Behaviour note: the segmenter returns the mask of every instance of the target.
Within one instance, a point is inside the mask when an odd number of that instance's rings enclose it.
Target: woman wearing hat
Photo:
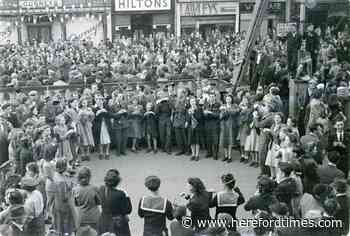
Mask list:
[[[217,218],[219,214],[224,213],[226,213],[232,216],[232,218],[236,220],[236,211],[239,205],[243,204],[245,200],[243,195],[238,187],[235,186],[236,181],[233,175],[229,173],[230,174],[226,174],[222,175],[221,180],[224,186],[224,190],[217,193],[213,198],[210,204],[210,207],[216,207],[216,211],[215,218]],[[231,230],[236,230],[236,226],[235,228]]]
[[[132,212],[132,207],[130,199],[126,192],[117,188],[121,180],[121,178],[118,170],[114,169],[108,170],[104,179],[105,185],[99,188],[99,195],[101,200],[102,212],[100,220],[100,226],[99,233],[101,234],[109,232],[117,235],[130,236],[129,221],[128,215]]]
[[[138,211],[138,215],[142,218],[144,218],[144,229],[143,236],[161,236],[168,235],[168,230],[166,226],[166,219],[171,220],[173,219],[173,208],[171,202],[166,199],[159,194],[159,189],[161,181],[157,176],[148,176],[145,180],[145,185],[149,192],[148,194],[142,197],[139,203]]]
[[[21,181],[21,187],[25,192],[27,196],[25,200],[24,205],[28,219],[26,225],[25,235],[32,236],[44,236],[45,234],[44,208],[44,201],[42,195],[36,188],[39,183],[36,179],[29,177],[24,177]]]

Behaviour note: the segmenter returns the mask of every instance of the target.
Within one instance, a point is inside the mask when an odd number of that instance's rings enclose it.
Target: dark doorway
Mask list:
[[[137,38],[141,38],[142,36],[147,37],[152,33],[153,22],[152,15],[148,14],[141,14],[137,15],[132,15],[131,20],[132,30]]]
[[[51,25],[29,25],[28,28],[28,39],[30,43],[33,43],[34,40],[39,43],[43,42],[46,43],[50,42],[51,40]]]

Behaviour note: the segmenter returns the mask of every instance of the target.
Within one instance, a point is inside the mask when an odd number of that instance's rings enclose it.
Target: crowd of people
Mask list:
[[[224,35],[217,31],[204,40],[198,33],[182,40],[158,37],[135,41],[124,39],[94,47],[88,42],[45,45],[9,45],[3,49],[0,66],[1,82],[15,92],[5,93],[0,115],[0,162],[5,173],[1,188],[1,197],[5,206],[0,215],[2,235],[45,235],[45,233],[62,235],[100,235],[108,233],[125,236],[130,235],[129,216],[133,208],[128,194],[117,188],[121,178],[117,169],[111,169],[106,173],[104,186],[97,187],[90,183],[93,170],[83,166],[84,162],[96,158],[102,160],[124,157],[130,152],[141,154],[161,152],[165,154],[196,161],[207,158],[230,163],[234,160],[233,153],[239,151],[241,162],[260,171],[256,194],[246,200],[231,173],[222,175],[223,191],[215,193],[207,191],[203,182],[197,178],[188,178],[189,193],[180,194],[187,202],[180,206],[169,201],[158,193],[161,180],[156,176],[148,176],[144,181],[148,192],[140,201],[137,214],[144,219],[144,236],[240,235],[239,228],[226,226],[201,228],[197,220],[211,219],[209,208],[216,208],[215,219],[235,220],[237,207],[245,202],[244,209],[252,212],[257,217],[267,219],[289,218],[304,219],[341,219],[343,227],[326,229],[297,227],[289,228],[254,227],[254,235],[346,235],[349,230],[349,203],[346,195],[349,170],[349,154],[350,136],[347,129],[346,98],[349,94],[350,66],[350,38],[347,29],[336,34],[330,29],[320,35],[311,25],[302,36],[293,28],[286,38],[276,40],[266,39],[258,41],[248,62],[250,67],[244,73],[251,87],[234,90],[231,85],[220,92],[219,81],[231,81],[244,35],[230,34]],[[289,115],[289,80],[303,81],[309,84],[296,116]],[[27,93],[22,90],[22,86],[64,85],[81,84],[82,89],[33,90]],[[189,229],[180,223],[189,211],[194,227]],[[310,62],[299,59],[302,54],[310,55]],[[106,86],[106,83],[119,83],[119,86]],[[172,220],[168,230],[166,219]]]

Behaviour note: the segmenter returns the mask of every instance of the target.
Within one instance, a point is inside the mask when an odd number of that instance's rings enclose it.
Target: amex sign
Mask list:
[[[169,0],[115,0],[115,11],[144,11],[165,10],[170,10],[171,8],[171,1]]]

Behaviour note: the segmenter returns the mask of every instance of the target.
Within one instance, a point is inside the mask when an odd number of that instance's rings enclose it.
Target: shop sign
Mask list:
[[[180,3],[180,10],[181,16],[201,16],[220,15],[234,15],[239,14],[239,4],[236,2],[184,2]]]
[[[61,7],[62,5],[62,0],[19,0],[19,6],[22,8],[36,9],[39,8],[48,8],[46,7],[52,8],[58,6],[56,7]]]
[[[169,0],[115,0],[115,11],[144,11],[165,10],[170,10],[171,8],[171,1]]]
[[[68,21],[66,26],[67,38],[70,41],[77,41],[84,40],[91,41],[95,44],[93,45],[98,45],[103,39],[103,22],[97,19],[88,19],[85,17],[79,17],[72,20]]]
[[[8,42],[12,43],[16,43],[17,41],[17,30],[15,26],[11,22],[1,21],[0,22],[0,45],[4,45],[8,43]]]

